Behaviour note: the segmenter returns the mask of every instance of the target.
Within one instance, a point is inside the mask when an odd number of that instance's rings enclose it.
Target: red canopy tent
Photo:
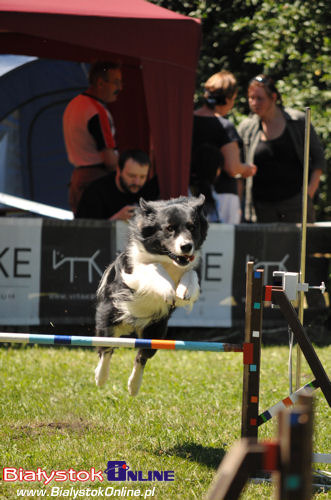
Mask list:
[[[0,45],[2,53],[33,55],[40,57],[90,62],[97,59],[115,60],[123,64],[124,89],[113,109],[118,138],[119,148],[153,146],[156,169],[159,179],[162,199],[186,193],[188,185],[194,85],[196,68],[200,45],[200,24],[197,20],[180,15],[142,0],[59,0],[52,2],[45,0],[0,0]]]

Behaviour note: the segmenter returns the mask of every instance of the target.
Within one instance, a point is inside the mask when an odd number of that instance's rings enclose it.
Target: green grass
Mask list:
[[[97,362],[97,353],[89,349],[54,347],[22,346],[17,348],[0,348],[0,420],[0,467],[12,467],[35,470],[39,467],[47,471],[72,468],[76,470],[105,469],[109,460],[126,460],[132,470],[174,470],[175,482],[155,482],[155,498],[165,500],[187,500],[204,498],[223,456],[240,436],[242,385],[242,355],[238,353],[180,352],[160,351],[146,367],[143,384],[138,398],[129,397],[126,386],[135,354],[132,350],[117,350],[112,360],[110,380],[102,390],[94,385],[93,373]],[[260,411],[267,409],[288,394],[287,362],[288,347],[263,347],[262,353]],[[315,392],[314,451],[327,454],[331,432],[329,408],[320,390]],[[274,487],[267,483],[259,484],[248,483],[241,499],[271,499]],[[0,499],[14,499],[18,488],[42,488],[42,483],[0,483]],[[274,436],[277,430],[277,423],[272,420],[261,427],[258,434],[261,439]],[[330,373],[331,347],[315,348],[326,370]],[[59,483],[55,486],[82,488],[115,485],[105,481],[101,483]],[[302,385],[314,379],[304,360],[302,370]],[[126,487],[144,490],[151,488],[151,483],[126,483]],[[328,498],[326,493],[315,491],[313,499]],[[45,488],[49,494],[54,482]],[[322,465],[323,470],[330,470],[330,466]]]

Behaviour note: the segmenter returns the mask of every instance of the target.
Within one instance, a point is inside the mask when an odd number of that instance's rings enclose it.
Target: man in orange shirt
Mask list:
[[[69,191],[69,202],[71,209],[75,213],[81,196],[86,187],[93,181],[116,169],[118,162],[118,156],[116,148],[114,122],[106,105],[115,101],[122,88],[122,74],[119,65],[112,62],[98,62],[91,66],[89,77],[89,88],[84,92],[70,101],[65,110],[63,117],[63,130],[68,159],[75,166],[71,179]]]

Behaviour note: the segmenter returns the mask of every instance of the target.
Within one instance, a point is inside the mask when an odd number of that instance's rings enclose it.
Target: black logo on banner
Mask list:
[[[47,225],[43,226],[42,239],[41,290],[40,303],[40,317],[42,323],[50,322],[61,324],[69,323],[73,324],[84,323],[92,323],[94,319],[94,309],[95,294],[103,271],[112,260],[110,245],[110,229],[103,227],[90,227],[64,224],[55,226]]]
[[[54,271],[64,266],[69,266],[69,279],[70,283],[73,283],[75,279],[75,267],[77,267],[82,263],[86,264],[86,271],[89,284],[93,282],[93,271],[95,271],[100,278],[102,276],[102,272],[97,263],[96,259],[100,252],[99,248],[92,256],[88,257],[63,256],[63,255],[58,256],[56,250],[53,250],[52,257],[53,255],[53,259],[52,266]]]

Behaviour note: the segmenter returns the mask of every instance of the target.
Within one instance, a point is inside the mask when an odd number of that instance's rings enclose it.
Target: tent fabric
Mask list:
[[[0,77],[0,128],[7,139],[7,144],[0,139],[2,146],[6,153],[0,165],[3,180],[0,184],[0,190],[10,194],[59,207],[69,209],[68,200],[68,186],[73,166],[68,162],[65,150],[62,128],[62,117],[65,107],[72,98],[87,87],[87,65],[65,61],[43,60],[38,59],[22,65]],[[15,115],[17,126],[13,129],[12,122]]]
[[[154,152],[156,168],[159,178],[161,197],[166,198],[187,193],[190,156],[193,99],[196,67],[199,53],[201,31],[199,21],[175,13],[142,0],[58,0],[54,2],[47,0],[0,0],[0,44],[3,52],[59,59],[90,62],[98,58],[114,59],[122,63],[124,67],[134,67],[142,73],[143,99],[146,104],[149,133]],[[129,122],[132,117],[132,112],[122,99],[120,112],[123,121]],[[142,99],[141,92],[136,97]]]
[[[124,0],[126,1],[103,0],[93,3],[89,0],[73,0],[69,1],[61,0],[54,4],[48,4],[43,0],[34,0],[28,8],[28,12],[61,14],[63,13],[76,15],[78,10],[80,15],[108,16],[111,3],[111,12],[113,17],[135,18],[166,19],[177,19],[186,17],[176,13],[153,4],[149,4],[140,0]],[[20,12],[26,12],[26,0],[10,0],[1,2],[1,10]]]

